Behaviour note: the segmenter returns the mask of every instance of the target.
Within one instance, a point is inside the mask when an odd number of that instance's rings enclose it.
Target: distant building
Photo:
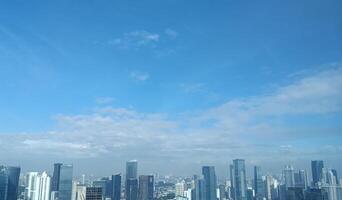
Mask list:
[[[59,185],[60,173],[60,169],[63,164],[61,163],[55,163],[54,165],[54,169],[53,174],[51,186],[51,191],[59,191]]]
[[[286,165],[284,170],[283,171],[284,181],[285,179],[285,184],[286,188],[293,187],[295,187],[295,183],[294,172],[293,166],[289,165]]]
[[[20,171],[20,167],[0,166],[0,200],[17,200],[18,194],[18,190]]]
[[[56,177],[53,179],[58,180],[57,185],[58,191],[57,196],[58,200],[70,200],[72,196],[72,186],[73,170],[73,166],[71,165],[61,164],[63,165],[58,164],[57,166],[58,173],[55,173],[54,171],[54,176],[55,174],[58,175],[59,173],[59,177]],[[55,166],[56,168],[56,163]]]
[[[120,200],[121,198],[121,174],[115,174],[117,175],[112,175],[112,196],[111,200]]]
[[[43,172],[40,176],[37,172],[29,172],[26,176],[26,181],[25,198],[27,200],[50,200],[51,178],[48,176],[47,172]]]
[[[137,172],[138,168],[138,164],[137,160],[130,160],[132,161],[127,161],[126,164],[126,180],[129,179],[137,179],[138,177]]]
[[[258,166],[254,166],[254,184],[253,186],[255,194],[256,200],[262,200],[265,196],[265,187],[264,182],[262,178],[261,168]]]
[[[312,161],[311,162],[312,177],[313,181],[313,186],[318,186],[318,182],[319,184],[321,177],[323,167],[324,169],[324,164],[322,160],[314,160]]]
[[[233,161],[233,178],[234,178],[233,182],[234,194],[234,199],[237,200],[246,200],[247,198],[247,186],[246,177],[245,164],[245,160],[241,159],[236,159],[234,160]]]
[[[153,200],[154,196],[154,177],[151,175],[142,175],[140,176],[139,177],[139,186],[138,199],[141,200]]]
[[[205,180],[204,182],[203,176],[199,176],[195,175],[194,177],[194,181],[195,189],[194,189],[192,197],[194,197],[193,200],[206,200],[205,193]]]
[[[126,173],[125,190],[125,194],[126,200],[133,200],[137,199],[138,187],[138,168],[138,164],[137,160],[131,160],[126,162]],[[135,185],[136,183],[136,187]],[[129,184],[131,185],[128,185]]]
[[[288,189],[287,187],[286,196],[286,200],[305,200],[304,197],[304,191],[302,187],[289,187]]]
[[[102,200],[102,188],[100,187],[88,187],[84,185],[78,185],[76,191],[76,200]]]
[[[298,172],[294,173],[295,185],[295,187],[301,187],[305,189],[308,187],[308,183],[307,174],[305,170],[299,170]]]
[[[180,182],[175,184],[175,195],[176,197],[181,196],[183,197],[184,195],[185,189],[186,191],[186,185],[184,180]]]
[[[216,190],[217,186],[217,183],[215,171],[215,167],[213,166],[203,166],[202,169],[202,174],[204,178],[205,190],[205,194],[206,200],[216,200],[217,198]]]
[[[125,195],[126,193],[126,200],[137,200],[138,196],[138,180],[136,179],[127,179],[126,182]]]

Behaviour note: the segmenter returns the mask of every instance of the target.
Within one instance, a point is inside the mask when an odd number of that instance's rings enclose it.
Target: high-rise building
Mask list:
[[[264,186],[264,182],[262,178],[261,169],[259,166],[254,166],[254,186],[253,184],[255,195],[257,200],[262,199],[264,198],[265,194]]]
[[[51,191],[58,191],[59,189],[59,183],[60,173],[60,169],[63,164],[61,163],[55,163],[54,166],[54,168],[52,180]]]
[[[246,177],[245,164],[245,160],[241,159],[235,159],[234,161],[233,159],[234,176],[233,174],[234,180],[233,179],[234,187],[234,196],[235,200],[246,200],[247,198],[247,186]]]
[[[140,176],[139,177],[139,188],[138,199],[141,200],[153,200],[154,196],[154,177],[151,175],[142,175]]]
[[[108,193],[107,189],[108,190],[107,184],[108,186],[108,181],[111,181],[107,178],[103,178],[99,180],[97,180],[92,182],[92,186],[94,187],[98,187],[102,188],[102,197],[103,195],[104,199],[106,198],[110,198],[112,196],[108,196],[109,191]]]
[[[38,195],[37,182],[38,176],[38,172],[30,172],[26,174],[26,181],[25,196],[25,200],[36,200],[36,198]]]
[[[121,198],[121,174],[115,174],[117,175],[112,175],[112,198],[110,199],[115,200],[120,200]]]
[[[195,188],[193,194],[195,195],[191,195],[194,197],[194,200],[206,200],[205,193],[205,182],[203,178],[203,176],[200,176],[194,175],[194,182]]]
[[[331,169],[331,173],[332,172],[336,179],[336,184],[339,185],[340,183],[339,177],[336,169]]]
[[[230,164],[229,166],[230,182],[230,189],[229,194],[230,198],[235,199],[235,184],[234,180],[235,182],[234,171],[234,165]]]
[[[132,161],[127,161],[126,164],[126,180],[129,179],[137,179],[138,177],[137,173],[138,169],[138,164],[137,160],[130,160]]]
[[[137,174],[138,168],[138,164],[137,160],[131,160],[126,162],[126,172],[125,191],[125,195],[126,199],[131,198],[129,199],[133,200],[137,198],[138,188],[138,182],[137,177],[138,179],[138,172]],[[135,183],[136,181],[136,185],[135,187]],[[129,183],[130,185],[127,184]]]
[[[215,167],[213,166],[203,166],[202,169],[202,174],[204,178],[205,188],[205,194],[206,200],[216,200],[217,196],[216,193],[217,183],[215,171]]]
[[[264,190],[264,195],[267,200],[272,200],[272,189],[274,184],[273,177],[269,175],[265,176],[264,188],[263,192]]]
[[[176,197],[181,196],[183,197],[184,195],[184,193],[186,189],[186,184],[184,180],[182,180],[182,181],[175,184],[175,195]]]
[[[126,185],[125,190],[126,200],[137,200],[138,196],[138,180],[136,179],[130,178],[132,179],[127,179],[126,181]]]
[[[296,186],[295,185],[294,170],[292,166],[290,165],[286,165],[284,171],[283,169],[283,174],[285,182],[286,189],[287,188],[292,187]]]
[[[307,174],[305,170],[299,170],[299,171],[294,173],[295,187],[300,187],[306,189],[308,185]]]
[[[17,200],[18,193],[18,189],[20,172],[20,167],[0,166],[0,200]]]
[[[49,175],[48,175],[46,171],[45,170],[42,174],[37,176],[36,188],[38,195],[37,193],[37,198],[34,199],[36,200],[50,200],[51,183],[51,179]]]
[[[73,166],[71,165],[66,165],[64,164],[60,166],[58,189],[58,200],[71,200],[72,192],[72,184],[73,170]]]
[[[324,164],[322,160],[315,160],[311,161],[312,178],[313,180],[313,186],[317,186],[320,181],[322,172],[323,167],[324,169]]]

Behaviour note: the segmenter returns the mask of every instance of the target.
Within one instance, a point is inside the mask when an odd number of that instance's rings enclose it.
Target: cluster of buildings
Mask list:
[[[177,200],[264,200],[342,200],[342,186],[336,170],[325,168],[323,161],[319,160],[311,161],[312,181],[309,182],[308,176],[306,170],[294,170],[293,166],[289,165],[285,166],[281,175],[274,175],[263,173],[260,166],[254,166],[253,171],[253,178],[247,179],[246,173],[245,160],[241,159],[235,159],[229,168],[230,179],[223,183],[219,183],[216,178],[214,166],[202,166],[202,176],[195,175],[190,181],[183,180],[175,184],[175,194]]]
[[[20,167],[0,166],[0,200],[162,200],[166,199],[181,200],[342,200],[342,186],[336,170],[324,167],[323,161],[319,160],[311,161],[311,172],[312,178],[310,181],[306,170],[296,170],[290,165],[285,166],[281,174],[277,175],[272,175],[267,173],[263,173],[260,166],[253,166],[253,176],[249,179],[246,174],[245,160],[241,159],[235,159],[229,166],[229,178],[219,181],[216,175],[214,166],[202,166],[202,175],[195,175],[190,178],[178,178],[166,177],[162,178],[157,175],[138,175],[138,162],[134,160],[126,162],[126,171],[125,176],[118,174],[89,181],[86,181],[84,175],[81,180],[76,180],[73,174],[73,166],[67,164],[55,163],[52,176],[45,171],[41,173],[35,172],[28,172],[24,176],[20,176]]]

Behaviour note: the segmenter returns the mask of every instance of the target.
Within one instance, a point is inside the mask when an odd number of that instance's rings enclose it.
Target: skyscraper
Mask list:
[[[55,163],[54,166],[54,168],[52,180],[51,191],[58,191],[59,189],[59,183],[60,173],[60,169],[63,164],[61,163]]]
[[[317,186],[317,185],[321,178],[322,170],[324,168],[324,164],[322,160],[315,160],[311,161],[312,176],[313,182],[313,186]]]
[[[25,196],[25,200],[35,200],[38,195],[37,185],[38,177],[38,172],[30,172],[26,174],[26,181]]]
[[[142,175],[140,176],[139,177],[139,190],[138,199],[141,200],[153,200],[154,194],[154,177],[151,175]]]
[[[26,176],[26,181],[25,198],[27,200],[50,200],[50,187],[51,179],[48,175],[47,172],[43,172],[40,176],[37,172],[28,172]]]
[[[121,174],[115,174],[117,175],[112,175],[112,198],[110,199],[115,200],[120,200],[121,198]]]
[[[284,171],[283,169],[283,174],[285,181],[285,187],[287,188],[292,187],[296,186],[295,185],[294,170],[292,166],[290,165],[286,165]]]
[[[135,200],[137,197],[138,187],[137,172],[138,168],[138,164],[137,160],[126,161],[126,172],[125,191],[125,195],[126,199]],[[135,185],[136,183],[136,187]],[[131,185],[128,185],[129,184]]]
[[[138,164],[137,160],[132,160],[127,162],[126,163],[126,180],[129,179],[135,179],[139,178],[137,176]]]
[[[234,180],[234,189],[235,195],[234,193],[235,200],[246,200],[247,198],[247,186],[246,177],[245,164],[245,160],[241,159],[235,159],[234,161],[233,159],[234,176],[233,174]]]
[[[51,178],[47,173],[45,170],[41,175],[38,176],[39,183],[38,186],[38,200],[50,200],[51,182]]]
[[[254,166],[254,188],[256,199],[263,199],[265,195],[264,184],[262,177],[261,170],[262,169],[258,166]]]
[[[18,188],[20,172],[20,167],[0,166],[0,200],[17,200],[18,192]]]
[[[71,200],[72,190],[72,184],[73,170],[73,166],[71,165],[66,165],[64,164],[60,166],[60,172],[58,188],[58,199],[61,200]]]
[[[126,193],[126,200],[137,200],[138,196],[138,180],[136,179],[130,178],[132,179],[127,179],[126,182],[125,195]]]
[[[306,189],[308,185],[307,174],[305,170],[299,170],[298,172],[294,174],[295,182],[295,187],[301,187],[305,189]]]
[[[194,177],[194,183],[195,187],[194,192],[194,200],[206,200],[205,197],[205,182],[202,176],[201,177],[196,175]]]
[[[216,193],[217,183],[215,171],[215,167],[213,166],[203,166],[202,169],[202,174],[204,178],[205,188],[205,194],[206,200],[216,200],[217,196]]]
[[[339,185],[340,183],[338,174],[336,169],[333,169],[331,170],[336,179],[336,184]]]

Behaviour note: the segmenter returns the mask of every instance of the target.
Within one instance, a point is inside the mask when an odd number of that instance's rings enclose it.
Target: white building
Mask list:
[[[50,176],[45,171],[40,175],[39,176],[38,172],[29,172],[27,175],[27,183],[25,199],[28,200],[50,200],[50,196],[51,180]]]
[[[178,197],[184,197],[184,193],[186,190],[186,184],[184,180],[180,182],[175,184],[175,190],[176,188],[175,196]]]

